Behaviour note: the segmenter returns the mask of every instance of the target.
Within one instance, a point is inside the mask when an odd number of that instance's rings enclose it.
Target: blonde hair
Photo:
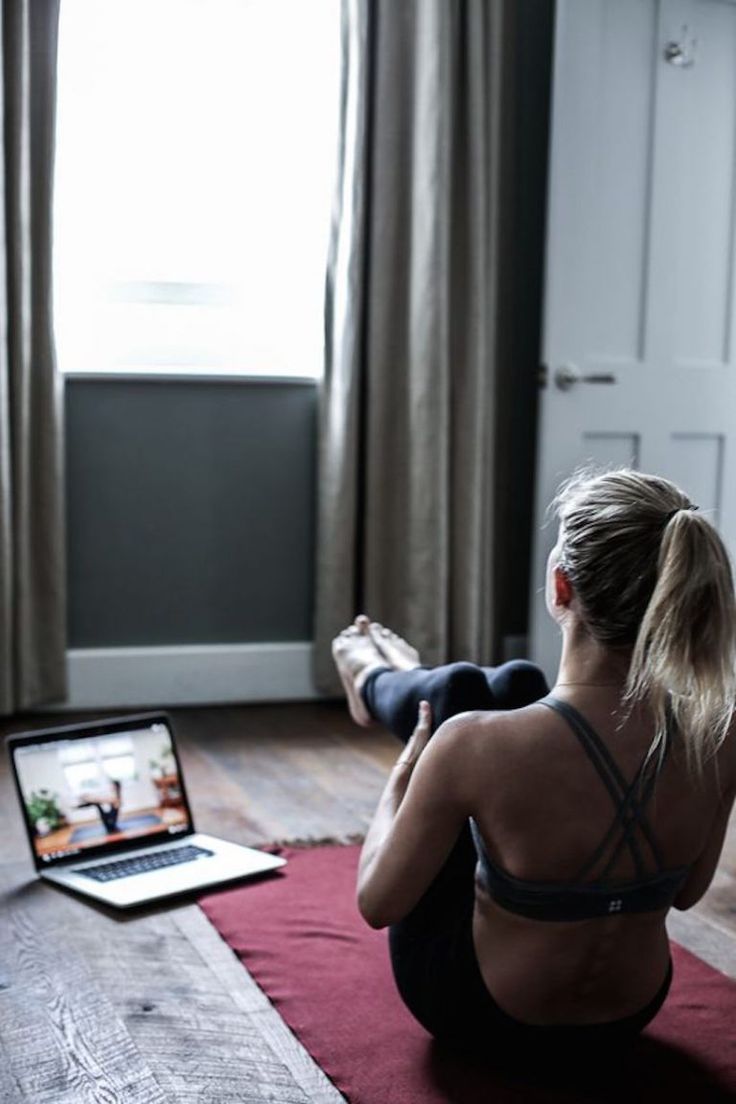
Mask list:
[[[584,622],[592,636],[606,646],[631,652],[625,699],[630,709],[645,702],[654,713],[655,733],[646,762],[659,750],[659,767],[663,761],[668,731],[677,733],[684,744],[688,767],[702,780],[705,762],[714,759],[729,730],[736,700],[736,605],[731,567],[725,546],[713,525],[676,485],[665,479],[627,469],[608,471],[579,471],[563,484],[552,504],[561,524],[561,563],[578,597]]]

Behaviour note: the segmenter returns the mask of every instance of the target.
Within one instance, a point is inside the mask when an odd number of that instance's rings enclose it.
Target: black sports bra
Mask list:
[[[643,810],[652,792],[657,777],[654,772],[647,782],[640,801],[634,796],[645,765],[643,760],[632,783],[628,785],[604,743],[580,713],[565,701],[549,696],[539,702],[561,715],[570,726],[598,771],[616,806],[615,818],[600,844],[575,878],[569,882],[540,882],[516,878],[491,862],[476,823],[471,817],[470,826],[480,863],[480,882],[495,902],[509,911],[535,919],[560,921],[586,919],[614,914],[648,912],[670,907],[687,877],[690,865],[666,870]],[[625,845],[629,846],[638,875],[635,881],[616,885],[605,880]],[[657,865],[657,872],[647,876],[636,836],[637,824],[646,839]],[[582,881],[596,867],[620,825],[622,834],[599,878],[588,882]],[[664,756],[669,752],[670,740],[668,735]]]

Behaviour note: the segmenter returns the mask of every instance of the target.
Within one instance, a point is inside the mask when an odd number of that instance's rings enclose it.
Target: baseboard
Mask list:
[[[311,670],[312,646],[310,642],[283,643],[125,647],[93,649],[73,649],[68,652],[69,697],[66,702],[46,708],[76,710],[98,708],[175,706],[317,699],[319,695],[312,684]]]

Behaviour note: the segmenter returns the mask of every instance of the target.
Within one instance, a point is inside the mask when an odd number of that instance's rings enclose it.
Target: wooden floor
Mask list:
[[[195,904],[163,906],[122,917],[39,882],[34,873],[5,756],[0,759],[0,1100],[5,1104],[84,1104],[103,1100],[107,1104],[229,1104],[308,1104],[338,1104],[343,1099],[306,1054]],[[398,745],[388,733],[355,728],[341,706],[310,704],[171,710],[197,827],[247,845],[280,840],[349,839],[364,833]],[[714,885],[705,899],[690,913],[671,913],[670,935],[736,978],[736,817]],[[43,714],[0,726],[0,734],[71,720]]]

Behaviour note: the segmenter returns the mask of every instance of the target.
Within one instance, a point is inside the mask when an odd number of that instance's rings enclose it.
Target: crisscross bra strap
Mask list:
[[[636,835],[636,827],[639,826],[650,847],[659,871],[664,868],[663,858],[642,810],[650,798],[656,779],[656,773],[649,777],[639,801],[635,795],[646,764],[646,757],[642,762],[631,784],[627,784],[625,779],[608,749],[595,731],[581,714],[572,706],[550,695],[539,702],[561,715],[568,723],[596,768],[614,803],[616,810],[613,822],[599,845],[574,880],[581,881],[593,870],[610,844],[618,828],[623,832],[600,878],[604,879],[612,868],[622,849],[628,844],[636,867],[637,877],[642,878],[647,876]],[[669,739],[665,748],[665,757],[669,749]]]
[[[601,880],[605,879],[613,868],[619,855],[631,838],[638,823],[646,837],[654,856],[659,870],[664,866],[661,853],[649,831],[646,821],[634,814],[625,819],[616,815],[609,829],[599,845],[578,875],[579,880],[586,878],[595,867],[612,840],[621,822],[623,833],[613,851],[605,868],[599,876]],[[625,812],[632,803],[632,799],[641,774],[641,767],[621,803],[620,810]],[[638,806],[640,810],[646,804],[655,784],[656,776],[652,776],[646,784],[641,801]],[[634,836],[634,847],[636,848],[636,841]]]

